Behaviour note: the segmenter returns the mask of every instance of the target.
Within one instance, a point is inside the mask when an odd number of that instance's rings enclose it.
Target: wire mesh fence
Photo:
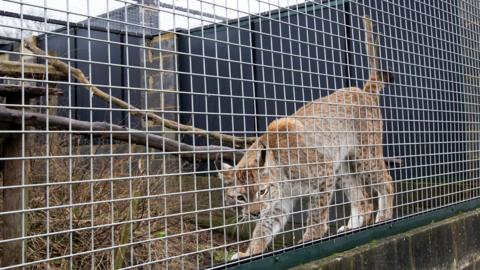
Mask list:
[[[56,269],[120,268],[185,269],[222,267],[321,241],[479,198],[479,142],[480,4],[474,0],[450,1],[325,1],[283,0],[101,0],[0,0],[0,138],[1,158],[0,240],[1,268]]]

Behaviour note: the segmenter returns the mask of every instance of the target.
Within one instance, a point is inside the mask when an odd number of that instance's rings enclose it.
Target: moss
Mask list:
[[[227,251],[223,249],[218,249],[213,251],[213,259],[215,263],[219,263],[231,260],[232,256],[237,252],[231,251]]]

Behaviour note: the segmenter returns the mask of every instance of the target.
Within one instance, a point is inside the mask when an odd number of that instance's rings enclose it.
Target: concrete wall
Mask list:
[[[326,269],[358,270],[363,269],[387,269],[391,270],[402,269],[480,269],[480,209],[460,214],[454,217],[390,237],[361,246],[357,248],[316,261],[296,267],[295,270]]]

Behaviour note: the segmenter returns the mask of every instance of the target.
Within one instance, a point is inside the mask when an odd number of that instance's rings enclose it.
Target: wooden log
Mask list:
[[[27,163],[21,160],[5,160],[3,163],[3,187],[22,185],[22,180],[23,170],[27,171]],[[3,223],[3,240],[13,239],[22,237],[22,230],[23,224],[26,224],[22,216],[25,214],[19,213],[7,214],[1,216]],[[4,267],[16,265],[22,263],[23,249],[22,250],[23,241],[18,240],[3,243],[2,266]],[[27,201],[25,197],[27,192],[22,192],[22,188],[13,188],[3,191],[3,207],[2,212],[22,210],[23,201]],[[3,156],[8,157],[22,157],[22,136],[17,134],[13,134],[5,138],[3,145]],[[6,102],[11,104],[20,103],[20,99],[18,95],[17,97],[8,97]],[[19,121],[15,123],[11,123],[10,128],[21,129],[18,125]]]
[[[70,125],[72,132],[79,134],[91,134],[96,137],[107,138],[111,137],[116,140],[127,142],[131,141],[131,143],[148,146],[157,149],[161,151],[170,152],[188,160],[215,160],[215,153],[222,152],[224,160],[231,161],[235,160],[239,161],[244,152],[227,147],[214,145],[206,146],[194,146],[166,138],[162,136],[139,130],[131,129],[122,126],[110,124],[103,122],[90,122],[72,119],[65,117],[51,115],[47,117],[46,115],[40,113],[24,112],[17,110],[0,107],[0,121],[11,123],[21,123],[23,118],[25,125],[42,129],[46,127],[47,120],[51,130],[69,130]]]
[[[24,62],[23,65],[23,74],[24,78],[33,79],[46,79],[46,69],[44,64],[28,63]],[[0,61],[0,76],[5,76],[9,77],[22,78],[22,63],[17,61]],[[49,65],[48,70],[48,75],[50,80],[55,80],[68,79],[67,75],[57,69],[51,65]]]
[[[21,94],[23,90],[24,92],[25,98],[29,99],[30,98],[34,98],[42,96],[46,96],[46,92],[47,92],[45,87],[27,86],[16,85],[8,84],[0,84],[0,96],[8,97],[11,96],[16,96],[21,97]],[[48,88],[48,91],[49,95],[63,95],[63,91],[57,88]]]

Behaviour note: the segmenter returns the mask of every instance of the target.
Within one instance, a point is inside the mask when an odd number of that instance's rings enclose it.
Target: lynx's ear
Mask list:
[[[224,171],[229,170],[233,168],[234,167],[230,165],[221,161],[221,155],[219,154],[217,154],[214,163],[216,168],[218,172],[219,177],[223,179],[223,177]]]

